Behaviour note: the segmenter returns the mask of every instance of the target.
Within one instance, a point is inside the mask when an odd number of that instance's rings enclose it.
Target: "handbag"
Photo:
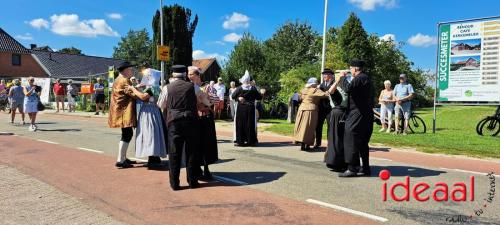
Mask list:
[[[38,101],[37,106],[37,110],[40,111],[44,111],[45,109],[45,105],[40,101]]]

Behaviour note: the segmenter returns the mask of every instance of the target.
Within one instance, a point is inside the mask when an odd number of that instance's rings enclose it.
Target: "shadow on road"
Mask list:
[[[284,141],[282,142],[259,142],[257,145],[257,147],[283,147],[298,146],[289,141]]]
[[[260,171],[256,172],[216,172],[212,171],[213,175],[236,180],[244,182],[250,185],[253,184],[257,184],[268,183],[279,179],[284,176],[287,172],[264,172]]]
[[[37,129],[38,131],[51,132],[79,132],[82,130],[80,129]]]
[[[370,152],[389,152],[391,148],[383,147],[370,147]]]
[[[383,170],[389,170],[391,174],[391,176],[401,176],[420,177],[439,176],[440,174],[447,173],[446,171],[433,170],[416,167],[406,166],[371,166],[372,176],[373,177],[377,177],[380,171]]]

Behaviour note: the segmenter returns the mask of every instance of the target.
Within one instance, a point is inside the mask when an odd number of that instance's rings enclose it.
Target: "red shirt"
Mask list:
[[[53,89],[53,90],[56,96],[57,95],[65,95],[65,93],[64,86],[60,83],[55,83]]]

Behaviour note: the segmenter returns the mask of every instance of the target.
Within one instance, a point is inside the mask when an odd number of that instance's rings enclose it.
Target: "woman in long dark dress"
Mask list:
[[[327,150],[325,154],[325,160],[326,166],[334,171],[339,172],[343,172],[347,169],[347,165],[344,158],[344,145],[343,141],[344,133],[344,120],[345,114],[347,107],[348,97],[346,92],[344,91],[347,87],[348,83],[345,77],[341,77],[337,88],[331,96],[333,107],[328,120],[330,128],[328,132],[328,145]]]
[[[252,80],[247,70],[244,75],[239,81],[243,84],[235,90],[232,95],[232,98],[237,101],[236,114],[234,119],[235,127],[235,146],[254,146],[258,143],[257,134],[256,108],[255,104],[255,100],[261,100],[262,96],[256,88],[250,84]]]
[[[218,161],[218,150],[216,133],[214,117],[214,114],[211,107],[214,103],[210,101],[209,95],[205,92],[207,91],[207,86],[201,87],[202,84],[200,74],[201,72],[199,68],[191,65],[188,69],[188,77],[195,87],[195,91],[197,98],[197,106],[199,118],[199,138],[200,136],[199,148],[201,163],[204,167],[203,171],[199,170],[198,171],[200,178],[205,179],[213,179],[208,166]]]

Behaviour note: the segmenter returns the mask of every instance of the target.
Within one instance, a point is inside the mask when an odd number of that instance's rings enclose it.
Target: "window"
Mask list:
[[[16,66],[20,66],[21,64],[21,55],[19,54],[12,54],[12,65]]]

